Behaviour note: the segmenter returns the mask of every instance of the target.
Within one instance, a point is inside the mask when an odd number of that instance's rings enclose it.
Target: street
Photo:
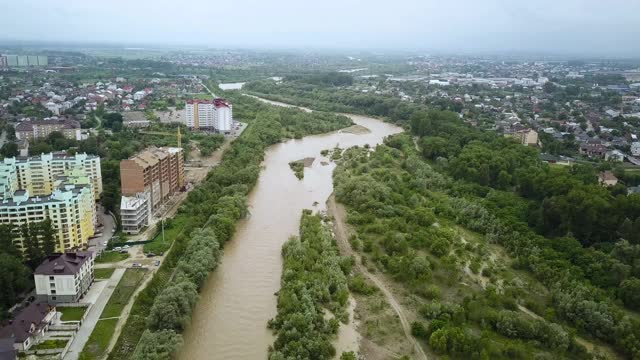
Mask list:
[[[105,214],[101,204],[96,205],[97,209],[98,224],[100,224],[103,226],[97,228],[96,233],[101,232],[102,234],[101,236],[90,238],[88,242],[88,249],[95,252],[97,254],[101,253],[106,247],[103,243],[110,240],[114,234],[115,225],[115,221],[109,213]]]

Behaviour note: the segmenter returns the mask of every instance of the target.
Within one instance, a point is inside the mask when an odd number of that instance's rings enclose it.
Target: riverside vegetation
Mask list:
[[[361,113],[385,117],[411,130],[415,139],[405,135],[395,136],[371,154],[361,149],[348,151],[335,174],[336,195],[350,210],[350,221],[356,228],[355,246],[361,246],[371,267],[383,270],[405,285],[420,303],[436,301],[437,312],[423,310],[424,318],[415,326],[415,333],[429,341],[435,331],[432,348],[455,357],[483,357],[481,349],[495,356],[527,357],[526,349],[545,357],[589,358],[575,333],[610,345],[620,354],[630,358],[640,358],[640,322],[637,313],[640,295],[640,195],[627,195],[625,186],[603,187],[597,184],[596,173],[608,165],[577,165],[567,168],[549,166],[539,160],[538,151],[491,132],[483,132],[464,123],[456,113],[444,111],[450,107],[431,104],[405,102],[393,97],[358,93],[330,85],[313,83],[303,77],[280,84],[265,80],[245,84],[246,91],[271,99],[324,110]],[[545,342],[540,319],[562,326],[569,339],[558,346]],[[468,287],[460,288],[453,279],[467,282],[471,277],[482,285],[480,292],[465,297]],[[567,339],[555,332],[556,339]]]
[[[452,112],[415,112],[410,122],[419,147],[408,134],[396,135],[374,151],[358,148],[347,149],[334,175],[336,198],[349,208],[349,221],[358,233],[351,240],[353,247],[363,252],[368,266],[384,272],[406,289],[415,303],[419,316],[413,325],[413,333],[436,353],[458,358],[565,358],[586,359],[593,358],[575,337],[579,334],[607,343],[629,358],[640,359],[640,321],[632,310],[637,306],[640,247],[634,229],[640,215],[640,196],[621,194],[617,188],[604,188],[596,184],[594,169],[582,165],[563,170],[540,163],[536,150],[524,147],[512,140],[470,128]]]
[[[269,322],[268,326],[274,330],[277,336],[273,346],[270,350],[269,359],[273,360],[296,359],[332,359],[335,355],[336,351],[331,342],[336,336],[340,322],[349,322],[349,316],[346,310],[349,294],[347,279],[353,265],[353,258],[340,256],[336,243],[320,215],[313,215],[310,210],[304,210],[301,219],[299,237],[293,237],[283,245],[282,252],[284,260],[281,290],[278,294],[277,316]],[[334,316],[326,316],[324,312],[329,312]]]
[[[198,291],[204,280],[217,265],[220,258],[220,248],[233,237],[236,221],[247,214],[246,197],[257,181],[266,148],[286,138],[328,132],[352,125],[351,120],[345,117],[320,112],[308,113],[299,110],[269,106],[251,98],[230,93],[228,97],[234,102],[235,117],[250,125],[231,145],[225,152],[221,163],[209,173],[205,181],[192,190],[166,231],[171,234],[173,244],[162,265],[148,285],[136,298],[131,313],[109,358],[115,359],[132,357],[136,359],[169,359],[176,354],[182,342],[181,333],[189,322]]]

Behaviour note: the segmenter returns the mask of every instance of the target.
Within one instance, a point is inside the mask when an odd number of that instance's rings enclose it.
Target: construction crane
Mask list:
[[[181,130],[179,126],[177,129],[177,134],[164,132],[154,131],[141,131],[139,132],[143,134],[154,135],[171,136],[175,136],[177,137],[177,141],[178,147],[182,148],[181,137],[182,139]]]

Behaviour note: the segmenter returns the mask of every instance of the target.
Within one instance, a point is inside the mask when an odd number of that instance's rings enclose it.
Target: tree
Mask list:
[[[19,153],[18,146],[16,143],[12,142],[6,142],[0,149],[0,155],[1,153],[3,157],[14,157],[18,155]]]
[[[191,318],[191,313],[197,299],[197,293],[195,285],[188,281],[183,281],[179,283],[165,288],[158,296],[154,302],[148,318],[148,324],[149,328],[155,331],[164,330],[183,331]]]
[[[171,330],[164,330],[157,332],[153,332],[146,330],[143,334],[132,356],[132,360],[169,360],[173,359],[183,344],[182,336]]]
[[[53,254],[56,250],[56,245],[57,243],[55,234],[53,229],[51,220],[48,218],[39,224],[40,226],[40,234],[43,246],[42,245],[44,255],[49,255]]]
[[[626,306],[636,310],[640,310],[640,279],[634,278],[629,279],[625,280],[620,284],[620,288],[618,291],[618,295],[622,300]]]

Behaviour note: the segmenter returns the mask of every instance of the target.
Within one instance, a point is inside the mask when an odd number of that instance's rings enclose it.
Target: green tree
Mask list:
[[[40,232],[42,244],[44,255],[51,255],[56,251],[56,247],[57,243],[51,220],[47,218],[39,224],[40,226]]]
[[[135,352],[131,355],[132,360],[169,360],[174,359],[183,343],[182,336],[171,330],[164,330],[157,332],[153,332],[146,330],[142,335],[138,344],[135,349]]]
[[[19,155],[18,145],[16,143],[12,142],[6,142],[0,149],[0,154],[4,157],[14,157]]]

